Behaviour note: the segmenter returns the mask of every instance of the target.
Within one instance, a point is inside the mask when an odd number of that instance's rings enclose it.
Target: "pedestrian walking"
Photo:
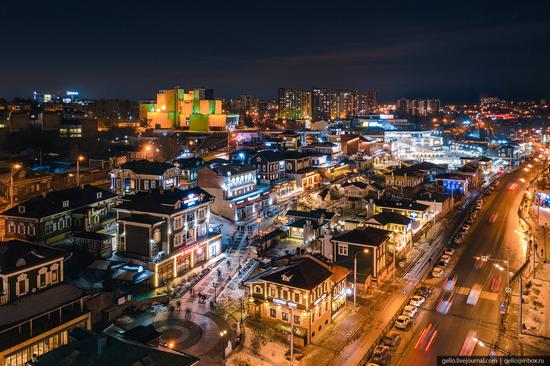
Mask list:
[[[178,301],[176,301],[176,311],[178,311],[178,313],[181,309],[181,303],[178,299]]]

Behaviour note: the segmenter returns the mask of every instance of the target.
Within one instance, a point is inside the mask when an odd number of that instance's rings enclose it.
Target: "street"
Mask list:
[[[430,278],[425,282],[435,287],[434,293],[424,305],[414,321],[413,328],[402,333],[403,339],[401,344],[393,355],[392,365],[436,365],[436,356],[467,354],[488,355],[491,348],[475,342],[473,336],[490,344],[496,343],[499,336],[499,301],[502,301],[507,279],[506,272],[498,269],[495,264],[507,265],[501,260],[506,260],[509,254],[510,268],[518,268],[525,260],[525,248],[521,243],[518,232],[518,210],[527,184],[519,180],[523,178],[527,182],[533,173],[520,169],[500,179],[501,183],[492,195],[488,196],[485,203],[464,242],[455,255],[459,257],[453,270],[446,271],[443,277],[438,279]],[[441,288],[445,279],[452,275],[457,276],[453,297],[446,314],[438,311],[438,305],[443,297],[448,298],[449,293]],[[466,301],[471,288],[477,284],[481,285],[482,290],[476,305],[468,305]],[[490,256],[486,263],[475,259],[482,256]],[[509,188],[514,183],[518,185],[513,189]],[[493,223],[490,217],[496,217]]]

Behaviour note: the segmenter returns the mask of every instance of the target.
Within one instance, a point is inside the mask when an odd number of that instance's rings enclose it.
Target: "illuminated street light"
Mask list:
[[[13,194],[14,176],[14,172],[22,167],[22,165],[18,163],[16,163],[11,167],[10,182],[10,204],[13,205]]]

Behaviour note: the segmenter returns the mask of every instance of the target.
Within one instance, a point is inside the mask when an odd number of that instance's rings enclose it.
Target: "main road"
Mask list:
[[[434,294],[423,306],[413,322],[413,328],[401,333],[403,338],[401,344],[392,356],[391,365],[436,365],[437,356],[471,353],[475,355],[489,355],[490,348],[476,342],[473,336],[490,344],[496,341],[499,333],[500,305],[507,282],[506,270],[498,269],[507,267],[505,261],[509,258],[510,268],[518,268],[525,260],[526,243],[520,237],[518,211],[526,188],[533,175],[533,170],[525,166],[502,178],[498,187],[486,200],[463,243],[459,248],[442,279],[429,278],[426,283],[435,287]],[[474,305],[467,304],[468,295],[473,286],[481,286],[481,292],[478,300]],[[452,291],[448,291],[443,288],[444,280],[450,276],[456,276],[456,283]],[[489,259],[485,262],[479,260],[482,255]],[[443,300],[452,299],[448,307]]]

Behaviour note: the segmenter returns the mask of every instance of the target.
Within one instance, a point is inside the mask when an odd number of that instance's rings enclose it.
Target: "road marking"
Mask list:
[[[486,300],[494,301],[498,301],[499,297],[500,296],[496,293],[487,291],[481,291],[480,298],[482,298]],[[457,293],[463,295],[468,296],[470,292],[471,288],[463,287],[458,287],[457,289]]]

